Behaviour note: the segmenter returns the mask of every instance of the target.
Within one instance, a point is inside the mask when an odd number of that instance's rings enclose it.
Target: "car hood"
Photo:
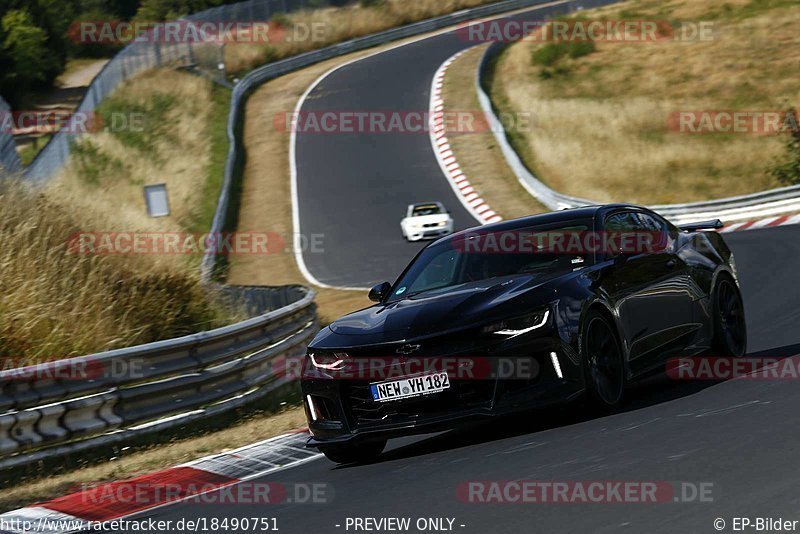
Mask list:
[[[327,329],[340,337],[336,344],[348,345],[346,339],[350,339],[353,345],[388,343],[413,339],[439,333],[458,330],[502,318],[514,313],[518,306],[517,299],[523,298],[527,301],[546,303],[551,295],[545,286],[559,276],[514,275],[485,281],[473,282],[437,291],[430,291],[386,304],[372,307],[347,315],[332,323]]]

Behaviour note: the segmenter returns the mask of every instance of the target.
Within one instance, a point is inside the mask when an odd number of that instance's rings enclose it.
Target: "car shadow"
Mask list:
[[[489,419],[444,432],[422,440],[387,451],[369,464],[409,458],[491,442],[576,424],[604,417],[608,414],[591,413],[582,402],[574,402],[566,405],[535,410]],[[691,396],[728,380],[675,380],[663,372],[635,382],[627,388],[624,404],[614,414],[637,411],[662,403]],[[746,358],[758,358],[783,359],[800,354],[800,343],[763,351],[749,353]],[[338,465],[335,469],[346,469],[365,464]]]

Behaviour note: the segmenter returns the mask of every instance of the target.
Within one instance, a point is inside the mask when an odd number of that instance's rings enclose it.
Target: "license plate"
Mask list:
[[[372,395],[374,401],[381,402],[389,401],[440,392],[450,388],[449,378],[446,372],[430,374],[398,380],[375,383],[370,386]]]

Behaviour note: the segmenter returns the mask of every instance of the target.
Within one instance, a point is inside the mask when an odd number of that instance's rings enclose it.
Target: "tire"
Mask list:
[[[624,358],[616,331],[612,323],[601,313],[597,311],[590,311],[585,319],[581,342],[586,392],[586,399],[591,409],[601,412],[615,411],[620,405],[625,392],[626,380]]]
[[[714,356],[733,357],[740,357],[747,353],[747,335],[743,301],[738,287],[733,280],[725,276],[719,279],[712,293],[713,305],[713,326],[714,330],[712,346]]]
[[[386,445],[387,440],[373,441],[363,443],[346,445],[336,445],[320,447],[320,451],[330,460],[339,464],[367,463],[374,460],[379,457]]]

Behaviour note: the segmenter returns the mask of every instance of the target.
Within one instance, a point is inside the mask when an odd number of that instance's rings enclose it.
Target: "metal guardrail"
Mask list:
[[[233,89],[230,113],[227,126],[229,147],[224,174],[224,180],[211,229],[212,233],[223,231],[228,214],[232,185],[243,166],[243,152],[240,142],[243,120],[244,104],[250,92],[259,85],[278,77],[329,59],[406,38],[420,35],[471,20],[546,3],[550,0],[507,0],[434,18],[358,38],[268,64],[252,71],[242,78]],[[204,280],[210,280],[214,273],[217,251],[212,247],[208,247],[202,260],[201,273]]]
[[[278,288],[225,289],[237,296],[250,294],[255,306],[287,302],[283,307],[237,324],[180,338],[0,372],[0,469],[6,469],[103,445],[126,441],[136,437],[218,414],[263,396],[295,378],[287,360],[303,355],[308,342],[318,329],[313,290],[298,285]]]
[[[713,200],[678,204],[665,204],[649,206],[654,210],[677,223],[682,223],[713,218],[732,220],[773,215],[800,210],[800,186],[790,186],[752,194]],[[525,189],[549,209],[555,210],[603,203],[562,194],[550,188],[533,175],[510,144],[501,122],[486,89],[486,75],[490,64],[508,44],[500,42],[494,42],[485,50],[477,73],[476,84],[479,101],[507,163]]]
[[[10,128],[6,126],[12,124],[11,115],[11,110],[8,104],[0,96],[0,173],[11,174],[15,174],[20,171],[22,167],[20,159],[16,150],[16,145]]]

